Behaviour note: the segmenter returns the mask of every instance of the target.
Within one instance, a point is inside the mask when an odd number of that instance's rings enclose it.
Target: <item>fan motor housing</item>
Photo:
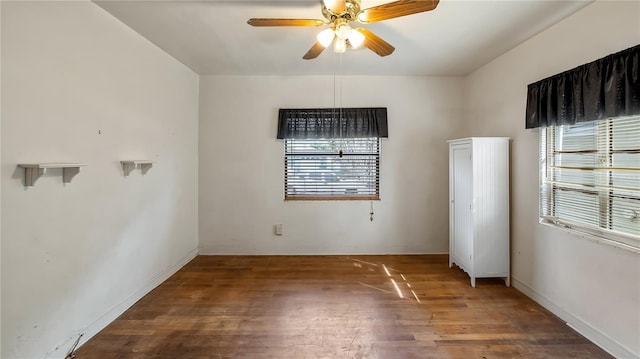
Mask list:
[[[336,19],[341,18],[345,19],[348,21],[353,21],[357,19],[357,17],[361,10],[360,4],[360,0],[346,0],[345,5],[345,10],[340,13],[336,13],[330,9],[326,7],[326,6],[323,0],[322,5],[322,13],[325,18],[331,22],[334,22]]]

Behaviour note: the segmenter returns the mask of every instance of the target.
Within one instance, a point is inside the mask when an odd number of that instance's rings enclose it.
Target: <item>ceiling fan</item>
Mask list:
[[[275,26],[316,26],[329,25],[329,28],[319,33],[315,42],[302,59],[313,59],[320,55],[324,49],[334,43],[334,52],[343,53],[348,48],[356,48],[363,46],[371,50],[380,56],[390,55],[395,49],[392,45],[364,27],[353,28],[349,23],[356,22],[367,24],[432,10],[438,5],[439,0],[400,0],[364,9],[360,8],[360,0],[322,0],[322,14],[326,20],[312,19],[255,18],[248,19],[248,25],[260,27]]]

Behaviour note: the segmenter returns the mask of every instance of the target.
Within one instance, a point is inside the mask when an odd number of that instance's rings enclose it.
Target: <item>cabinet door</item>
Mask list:
[[[472,173],[471,150],[470,145],[458,145],[452,147],[451,162],[452,160],[452,183],[453,187],[452,191],[453,221],[453,252],[454,256],[467,271],[470,270],[472,247],[472,222],[471,213],[472,191]]]

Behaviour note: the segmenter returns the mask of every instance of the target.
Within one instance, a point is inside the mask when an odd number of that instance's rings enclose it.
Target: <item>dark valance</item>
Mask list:
[[[640,114],[640,45],[609,55],[603,58],[531,84],[528,87],[526,115],[526,128],[532,128],[559,125],[569,125],[577,123]]]
[[[387,108],[324,108],[322,109],[280,109],[277,138],[281,139],[288,138],[354,138],[377,137],[388,137],[387,116]]]

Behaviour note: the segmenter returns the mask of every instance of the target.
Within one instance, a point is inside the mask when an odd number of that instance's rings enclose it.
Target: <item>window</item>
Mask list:
[[[541,173],[540,180],[540,211],[541,221],[558,225],[619,243],[640,250],[640,117],[629,117],[580,123],[575,125],[552,126],[541,129],[540,142]]]
[[[285,153],[284,180],[285,200],[332,200],[358,199],[375,200],[379,199],[379,184],[380,142],[379,138],[369,138],[295,139],[291,138],[284,141]]]
[[[380,138],[388,138],[387,108],[372,107],[370,108],[327,108],[305,109],[280,109],[279,114],[277,139],[284,139],[284,200],[379,200]]]

